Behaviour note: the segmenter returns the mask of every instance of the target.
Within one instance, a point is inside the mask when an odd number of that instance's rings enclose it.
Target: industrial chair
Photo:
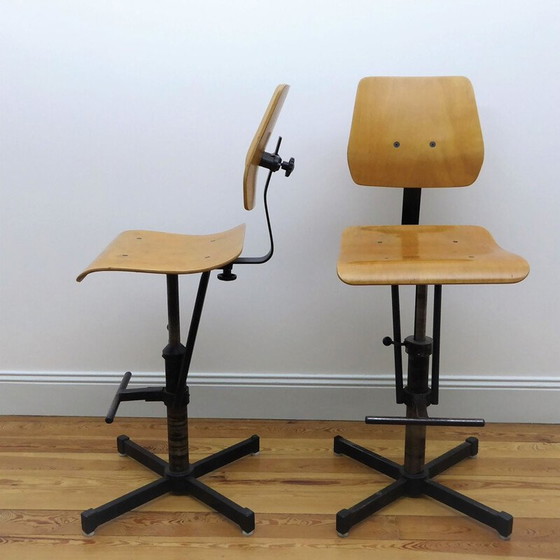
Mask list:
[[[167,410],[168,446],[168,462],[122,435],[117,438],[117,447],[120,454],[134,459],[159,475],[159,479],[95,509],[84,511],[81,516],[83,533],[91,536],[98,526],[169,492],[182,495],[191,495],[239,525],[245,535],[252,534],[255,526],[254,512],[235,503],[197,479],[249,454],[256,454],[259,450],[259,437],[255,435],[199,461],[189,462],[188,417],[189,392],[187,378],[211,270],[221,270],[217,278],[228,282],[237,278],[231,268],[237,264],[259,264],[270,260],[274,248],[267,201],[268,188],[273,172],[283,169],[288,177],[294,167],[294,160],[283,161],[278,153],[281,137],[273,154],[264,151],[290,86],[280,85],[276,89],[247,154],[243,184],[245,209],[252,210],[255,204],[255,186],[258,167],[263,166],[269,170],[264,191],[264,205],[270,242],[270,251],[262,257],[240,257],[244,244],[245,224],[213,235],[187,235],[138,230],[122,232],[89,267],[77,277],[80,282],[90,273],[100,271],[122,271],[165,275],[167,284],[168,344],[163,350],[165,365],[165,386],[133,389],[127,389],[132,373],[125,374],[107,415],[106,422],[112,423],[120,402],[138,400],[163,402]],[[180,341],[178,275],[199,273],[200,277],[189,330],[185,346]]]
[[[387,337],[382,342],[387,346],[393,345],[395,366],[396,401],[406,405],[406,417],[366,417],[366,424],[405,425],[404,465],[400,465],[340,436],[335,437],[334,450],[395,479],[393,483],[350,508],[337,513],[336,526],[339,536],[346,536],[354,525],[402,496],[429,496],[495,529],[505,539],[511,534],[513,519],[508,513],[496,511],[436,482],[433,478],[465,458],[475,456],[478,450],[478,440],[472,437],[436,459],[425,462],[426,426],[483,426],[483,419],[428,418],[427,406],[438,404],[441,298],[443,284],[498,284],[519,282],[527,276],[530,268],[524,259],[500,248],[487,230],[477,226],[419,225],[421,189],[425,187],[456,187],[471,185],[478,176],[483,160],[483,142],[473,90],[468,79],[461,77],[370,77],[362,80],[358,87],[348,148],[348,162],[353,181],[361,186],[403,187],[402,225],[348,227],[343,233],[337,270],[340,280],[351,285],[390,285],[392,294],[393,338]],[[401,340],[399,285],[415,286],[415,311],[413,335]],[[429,285],[434,285],[432,338],[426,335],[428,292]],[[408,354],[407,380],[403,382],[402,349]]]

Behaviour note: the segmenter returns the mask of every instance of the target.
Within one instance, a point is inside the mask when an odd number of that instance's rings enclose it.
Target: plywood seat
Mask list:
[[[179,275],[201,273],[221,269],[237,260],[243,251],[245,231],[245,224],[219,233],[204,235],[190,235],[142,230],[133,230],[125,231],[118,235],[94,261],[77,277],[77,281],[82,281],[89,273],[103,271],[118,271],[172,275]],[[259,167],[267,167],[271,173],[281,168],[282,161],[276,152],[273,168],[262,163],[262,158],[289,89],[289,85],[281,84],[275,90],[248,150],[246,158],[243,179],[243,196],[245,210],[254,210],[257,174]],[[264,262],[272,255],[272,251],[266,258],[253,259],[254,262]]]
[[[131,230],[122,232],[76,279],[81,282],[89,273],[101,271],[120,271],[165,274],[189,274],[203,272],[220,268],[234,261],[242,252],[246,225],[241,225],[227,231],[208,235],[189,235],[141,230]]]
[[[360,226],[347,228],[343,233],[337,271],[341,280],[350,285],[413,285],[515,283],[525,278],[529,271],[529,266],[525,259],[502,249],[487,230],[478,226],[456,226],[400,225],[396,226]]]

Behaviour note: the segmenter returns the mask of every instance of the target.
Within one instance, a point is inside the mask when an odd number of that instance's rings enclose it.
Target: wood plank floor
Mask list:
[[[244,537],[238,528],[190,497],[168,495],[99,528],[93,538],[81,535],[80,511],[97,506],[156,478],[150,471],[115,452],[115,437],[123,433],[165,458],[166,427],[163,419],[119,419],[110,426],[95,418],[0,417],[0,556],[1,560],[102,558],[106,560],[183,559],[262,559],[348,560],[378,558],[385,560],[481,559],[485,558],[560,559],[560,425],[493,424],[479,430],[454,428],[428,428],[428,460],[474,435],[480,438],[480,454],[455,466],[437,480],[515,518],[511,540],[502,541],[494,531],[428,498],[405,498],[391,505],[353,529],[348,538],[340,539],[335,532],[335,512],[350,506],[386,485],[390,480],[347,458],[332,454],[333,437],[339,434],[401,463],[403,428],[370,426],[352,422],[314,421],[190,420],[191,460],[196,460],[257,432],[261,437],[261,454],[243,459],[204,478],[206,483],[256,513],[257,524],[254,536]]]

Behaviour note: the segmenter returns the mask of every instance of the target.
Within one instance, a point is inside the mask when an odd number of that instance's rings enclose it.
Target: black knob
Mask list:
[[[232,265],[231,265],[224,267],[223,271],[217,275],[217,279],[224,281],[233,281],[237,279],[237,275],[232,272]]]
[[[392,345],[393,344],[394,344],[393,340],[388,336],[383,338],[382,343],[387,347]]]
[[[281,166],[284,171],[285,169],[285,177],[289,177],[293,171],[295,167],[295,160],[292,156],[288,162],[284,161],[282,162]]]

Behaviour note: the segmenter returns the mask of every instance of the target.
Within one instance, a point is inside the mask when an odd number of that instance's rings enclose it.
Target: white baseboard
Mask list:
[[[362,420],[367,415],[403,415],[403,407],[395,404],[392,376],[351,375],[245,374],[218,373],[214,374],[193,374],[189,376],[191,399],[189,413],[193,417],[230,418],[314,419]],[[440,405],[430,408],[431,417],[481,417],[490,422],[560,423],[560,377],[461,376],[442,379],[440,391]],[[116,373],[16,373],[0,372],[0,415],[104,416],[122,376]],[[165,409],[161,403],[122,403],[118,413],[122,416],[165,416]],[[159,373],[141,373],[133,375],[130,387],[161,385],[163,376]]]

